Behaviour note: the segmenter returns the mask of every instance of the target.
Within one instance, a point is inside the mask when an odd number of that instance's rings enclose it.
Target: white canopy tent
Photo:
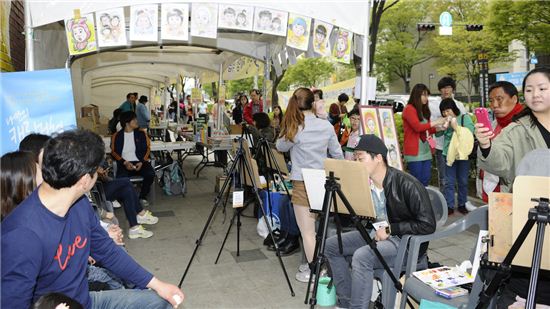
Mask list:
[[[39,1],[27,0],[26,9],[30,16],[26,24],[28,34],[34,33],[34,41],[31,47],[27,46],[27,62],[29,70],[55,68],[66,66],[71,68],[76,109],[88,104],[97,104],[102,115],[109,117],[112,110],[122,103],[127,92],[136,92],[150,96],[163,85],[180,75],[197,76],[204,72],[218,72],[241,56],[245,56],[269,63],[273,62],[276,67],[286,68],[288,51],[285,45],[286,38],[253,32],[234,31],[219,29],[217,39],[208,39],[190,36],[187,42],[170,42],[147,43],[130,41],[128,46],[121,48],[112,48],[102,49],[98,52],[70,58],[68,53],[62,20],[73,17],[75,9],[79,9],[82,15],[110,8],[124,7],[151,2],[142,0],[125,1]],[[321,2],[316,1],[280,2],[233,2],[220,1],[219,3],[239,4],[280,10],[304,15],[336,25],[362,35],[368,23],[367,2],[363,1]],[[154,3],[177,2],[183,1],[165,1],[159,0]]]

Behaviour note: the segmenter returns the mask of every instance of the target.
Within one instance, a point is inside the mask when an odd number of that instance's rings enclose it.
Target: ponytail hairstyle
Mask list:
[[[281,125],[281,130],[280,137],[283,137],[292,142],[294,142],[294,138],[296,135],[300,127],[304,125],[304,111],[311,111],[313,108],[314,97],[313,93],[310,89],[301,87],[297,89],[293,94],[289,101],[286,112]]]

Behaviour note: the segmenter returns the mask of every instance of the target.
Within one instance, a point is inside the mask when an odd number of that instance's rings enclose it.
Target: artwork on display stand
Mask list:
[[[218,21],[218,28],[252,31],[253,27],[254,9],[252,6],[242,6],[230,4],[219,4]]]
[[[191,20],[191,34],[192,36],[209,38],[213,39],[217,39],[218,15],[218,4],[206,3],[192,3]]]
[[[403,163],[401,158],[401,154],[400,150],[398,137],[395,126],[392,107],[378,107],[378,114],[380,126],[381,126],[382,138],[388,150],[387,160],[389,165],[399,170],[403,170]]]
[[[362,127],[364,134],[373,134],[381,138],[388,149],[387,159],[388,161],[388,165],[400,170],[403,170],[403,165],[398,137],[393,116],[393,111],[392,107],[361,106],[360,108]]]
[[[189,5],[187,4],[163,3],[161,6],[161,39],[166,40],[170,40],[187,41],[189,38]]]
[[[287,40],[286,45],[293,48],[307,52],[309,43],[311,22],[311,18],[291,13],[288,19],[288,23]]]
[[[80,16],[70,19],[65,20],[65,26],[68,45],[70,55],[78,55],[96,51],[97,47],[94,19],[93,14],[89,14],[81,17]]]
[[[352,39],[353,33],[347,30],[343,29],[339,29],[338,34],[332,55],[337,62],[345,63],[349,64],[351,60],[352,46]]]
[[[135,41],[158,41],[158,7],[157,3],[152,5],[138,5],[130,7],[130,40]]]
[[[127,45],[127,40],[125,26],[125,21],[124,8],[117,8],[108,10],[95,12],[97,31],[98,47],[103,47]]]
[[[265,33],[283,37],[287,35],[287,30],[288,12],[281,11],[264,8],[260,8],[256,7],[255,10],[254,25],[253,30],[257,32]]]
[[[314,52],[323,56],[331,56],[331,49],[329,39],[333,29],[332,25],[319,20],[314,20],[313,41],[313,46]]]

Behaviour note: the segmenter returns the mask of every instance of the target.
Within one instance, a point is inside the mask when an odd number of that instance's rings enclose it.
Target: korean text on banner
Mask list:
[[[1,128],[1,135],[2,139],[0,153],[4,153],[17,150],[20,142],[25,136],[31,133],[39,133],[48,135],[70,129],[76,128],[76,117],[71,82],[70,71],[62,69],[37,71],[8,73],[0,73],[0,81],[2,90],[0,94]]]

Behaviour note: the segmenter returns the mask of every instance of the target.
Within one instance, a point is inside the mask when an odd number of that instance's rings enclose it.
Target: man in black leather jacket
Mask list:
[[[401,236],[406,234],[421,235],[433,233],[436,227],[435,217],[428,194],[424,186],[412,176],[387,165],[387,148],[381,139],[373,135],[362,135],[357,147],[353,149],[355,160],[363,163],[370,176],[372,198],[376,214],[375,228],[370,231],[371,237],[377,241],[377,248],[390,266],[397,253]],[[372,292],[374,270],[383,267],[372,250],[357,231],[342,234],[343,253],[339,252],[337,236],[327,239],[325,252],[330,264],[338,298],[338,308],[368,308]],[[423,250],[427,250],[427,243]],[[351,271],[349,265],[351,259]]]

